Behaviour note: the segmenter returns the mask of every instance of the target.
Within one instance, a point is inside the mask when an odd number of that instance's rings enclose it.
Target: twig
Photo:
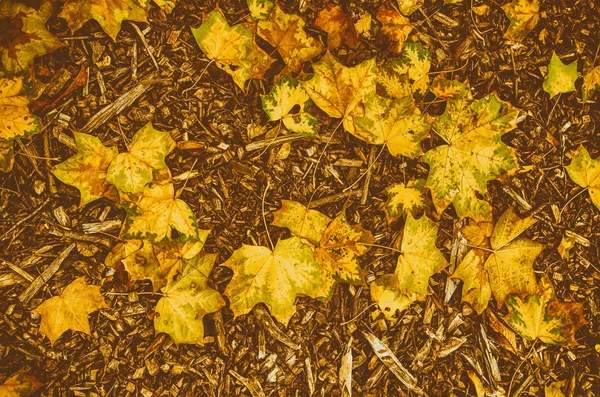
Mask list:
[[[19,301],[24,304],[28,303],[31,299],[39,290],[58,270],[71,251],[75,248],[76,244],[72,242],[68,247],[63,250],[57,257],[30,285],[25,291],[23,291],[19,298]]]
[[[309,206],[309,208],[315,208],[327,204],[338,201],[345,198],[350,197],[359,197],[363,194],[361,190],[354,190],[340,193],[313,201]]]
[[[0,237],[0,241],[4,239],[5,237],[22,224],[32,218],[36,215],[50,202],[51,198],[49,197],[35,210],[30,214],[26,216],[17,222],[8,230]]]
[[[160,71],[159,66],[151,51],[149,46],[145,38],[145,37],[139,28],[134,22],[130,21],[129,21],[140,38],[141,41],[143,45],[150,57],[157,71]]]

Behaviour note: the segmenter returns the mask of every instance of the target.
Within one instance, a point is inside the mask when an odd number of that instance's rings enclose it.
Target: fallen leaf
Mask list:
[[[589,100],[593,97],[595,91],[600,91],[600,66],[595,66],[590,61],[586,59],[584,63],[583,75],[582,94],[582,100],[585,102]]]
[[[164,295],[158,302],[155,310],[158,315],[154,319],[154,326],[157,334],[161,332],[168,333],[176,344],[183,343],[203,344],[204,338],[204,328],[203,319],[206,314],[216,312],[226,304],[219,292],[209,287],[207,283],[216,258],[216,254],[197,255],[192,259],[185,261],[185,266],[181,275],[175,280],[171,280],[162,291]]]
[[[426,114],[421,114],[410,97],[399,100],[394,100],[380,96],[375,93],[365,98],[365,116],[354,118],[354,130],[352,134],[361,139],[373,144],[385,144],[392,155],[414,158],[422,154],[420,143],[427,136],[431,127],[431,118]]]
[[[309,61],[322,52],[324,48],[320,41],[308,35],[304,29],[305,23],[303,19],[297,15],[284,13],[278,6],[274,6],[267,19],[259,21],[257,31],[258,35],[267,41],[271,45],[276,48],[287,66],[292,72],[296,72],[300,70],[303,63]]]
[[[365,37],[369,38],[371,34],[370,31],[371,31],[372,23],[372,17],[370,13],[366,12],[361,15],[359,19],[355,24],[355,28],[358,34],[362,35]]]
[[[579,148],[574,154],[573,152],[571,163],[565,167],[571,179],[578,185],[584,188],[587,188],[592,202],[597,208],[600,208],[600,158],[592,159],[590,156],[588,151],[582,146]]]
[[[576,242],[575,238],[565,235],[562,238],[560,243],[557,249],[560,255],[563,260],[567,260],[571,257],[570,252],[574,247]]]
[[[107,35],[114,41],[121,29],[122,22],[125,20],[137,22],[147,22],[147,9],[150,2],[139,2],[136,0],[129,0],[125,1],[117,0],[65,0],[62,10],[58,16],[65,19],[69,28],[74,32],[81,28],[86,22],[93,19],[97,21]]]
[[[506,302],[509,312],[504,318],[508,325],[524,338],[532,341],[538,339],[545,343],[566,346],[577,346],[578,344],[574,337],[577,330],[587,323],[583,315],[583,305],[575,302],[561,302],[556,299],[554,288],[548,277],[544,276],[540,281],[535,292],[522,298],[513,294],[507,298]]]
[[[471,217],[477,221],[491,219],[491,209],[488,203],[477,198],[476,193],[483,194],[487,193],[487,182],[516,171],[519,167],[514,148],[508,147],[501,139],[503,135],[516,127],[519,111],[509,104],[499,100],[493,94],[473,102],[469,97],[448,101],[444,114],[435,121],[433,126],[434,130],[445,143],[432,149],[423,155],[423,160],[431,166],[426,185],[431,190],[433,203],[440,215],[452,201],[459,218]]]
[[[307,239],[315,245],[319,244],[327,228],[331,221],[329,217],[316,210],[311,210],[299,202],[288,200],[281,200],[282,205],[281,208],[273,213],[274,217],[272,225],[289,229],[292,235]]]
[[[45,301],[33,310],[41,316],[41,321],[39,331],[50,339],[51,346],[66,330],[80,331],[91,336],[88,315],[98,310],[109,307],[100,293],[101,286],[88,285],[85,280],[85,275],[76,279],[66,287],[60,296],[55,296]]]
[[[279,321],[287,325],[295,310],[295,297],[301,294],[316,298],[322,297],[322,285],[325,281],[324,277],[327,273],[320,264],[314,261],[312,248],[298,237],[293,237],[278,242],[274,250],[261,246],[241,245],[223,265],[232,269],[234,274],[225,291],[225,295],[230,299],[230,307],[236,317],[247,313],[258,303],[263,302],[268,306],[273,316]]]
[[[37,10],[19,2],[5,0],[0,3],[0,57],[5,70],[11,73],[24,71],[33,65],[34,58],[50,53],[63,46],[62,42],[48,31],[45,26],[46,22],[53,12],[54,4],[49,1],[43,2]]]
[[[408,16],[422,7],[424,0],[396,0],[399,10],[403,15]]]
[[[155,129],[150,121],[134,135],[129,145],[129,151],[118,154],[110,164],[106,172],[106,181],[112,184],[121,192],[135,194],[142,192],[145,189],[146,185],[154,180],[155,173],[166,168],[165,158],[177,145],[168,132],[163,132]]]
[[[578,77],[577,68],[577,60],[567,65],[562,62],[554,51],[548,67],[548,72],[544,80],[543,87],[544,91],[550,94],[550,99],[561,93],[566,93],[577,90],[576,89],[574,84]]]
[[[106,180],[107,171],[111,162],[118,153],[118,148],[114,146],[108,147],[104,146],[97,137],[83,133],[75,132],[73,134],[78,150],[76,154],[65,161],[55,166],[52,171],[55,177],[64,183],[76,187],[80,192],[80,205],[82,206],[102,197],[106,196],[111,197],[116,194],[108,192],[113,188]]]
[[[39,132],[41,128],[40,121],[38,117],[30,113],[28,106],[33,98],[37,95],[37,90],[32,89],[28,81],[22,76],[4,77],[0,72],[0,150],[2,157],[0,161],[0,170],[4,172],[10,171],[14,160],[14,153],[12,148],[14,139],[31,136]]]
[[[263,20],[267,18],[275,6],[274,2],[270,0],[247,0],[247,4],[251,15],[253,19],[259,20]]]
[[[175,197],[175,191],[172,182],[162,185],[154,184],[146,187],[135,203],[124,203],[127,215],[122,236],[127,239],[146,239],[153,243],[173,240],[172,233],[177,231],[177,240],[185,241],[198,239],[198,231],[194,214],[186,202]]]
[[[309,112],[311,107],[312,102],[308,94],[296,79],[282,74],[274,83],[270,93],[267,95],[262,96],[262,105],[263,109],[271,121],[281,120],[286,128],[292,132],[312,136],[318,134],[319,120]]]
[[[375,92],[377,75],[375,58],[363,62],[353,67],[347,67],[338,62],[328,51],[319,61],[313,64],[314,74],[310,80],[304,81],[302,85],[315,104],[333,118],[341,118],[345,129],[352,133],[354,129],[353,116],[364,116],[364,101],[367,96]]]
[[[418,95],[425,95],[429,84],[429,78],[428,73],[431,66],[431,57],[430,52],[419,43],[405,43],[400,59],[395,59],[388,62],[378,69],[378,81],[392,98],[401,99],[407,96]]]
[[[330,222],[320,241],[319,247],[315,249],[314,256],[317,262],[321,264],[323,268],[330,272],[334,279],[339,282],[357,283],[360,284],[364,283],[364,278],[362,269],[358,261],[358,257],[364,254],[370,249],[369,245],[376,242],[370,231],[366,230],[360,225],[351,225],[347,222],[344,212]]]
[[[406,184],[400,183],[396,183],[389,186],[385,189],[388,200],[385,205],[386,211],[386,215],[392,220],[410,213],[414,217],[416,212],[425,208],[426,206],[423,193],[423,188],[425,184],[425,179],[409,180]]]
[[[565,395],[562,390],[565,386],[567,382],[565,381],[556,381],[556,382],[549,383],[551,384],[545,386],[544,391],[544,396],[547,397],[565,397]]]
[[[513,41],[520,42],[533,30],[538,23],[540,18],[539,12],[540,6],[540,0],[513,0],[512,2],[502,6],[503,11],[505,12],[510,21],[509,29],[504,34],[505,38]]]
[[[380,277],[370,284],[371,294],[388,320],[397,320],[397,314],[402,312],[414,302],[425,300],[430,277],[441,270],[447,265],[447,261],[435,245],[439,227],[425,216],[417,220],[408,213],[400,248],[401,253],[398,258],[396,268],[393,274],[388,274]]]
[[[443,75],[439,75],[434,78],[430,87],[431,92],[435,94],[437,98],[448,100],[454,100],[462,98],[467,98],[472,99],[468,87],[464,84],[456,80],[447,80]]]
[[[327,33],[327,39],[328,49],[332,50],[344,44],[350,48],[355,49],[358,43],[358,36],[351,17],[345,13],[341,7],[333,3],[329,2],[325,4],[325,8],[318,12],[314,25]]]
[[[33,376],[28,374],[23,370],[21,370],[9,376],[0,387],[0,396],[5,397],[28,397],[44,385]]]
[[[382,24],[380,31],[382,35],[386,37],[390,44],[390,50],[398,55],[402,52],[405,42],[413,28],[409,19],[405,17],[395,9],[382,7],[377,12],[376,17]]]
[[[245,82],[251,78],[263,78],[264,74],[275,60],[256,45],[252,31],[244,23],[230,26],[219,10],[213,10],[198,28],[191,30],[198,45],[208,58],[215,62],[217,66],[229,74],[240,88],[245,91]]]
[[[155,292],[164,287],[182,271],[184,261],[192,259],[199,254],[205,242],[209,232],[208,230],[200,230],[195,241],[191,240],[186,242],[176,241],[169,241],[156,245],[144,240],[127,240],[116,245],[106,257],[105,264],[114,268],[118,262],[122,263],[131,281],[147,279],[151,281]]]
[[[523,232],[538,221],[531,217],[519,218],[512,209],[508,209],[497,221],[489,241],[489,249],[484,243],[480,248],[476,247],[467,253],[451,277],[463,280],[462,297],[463,301],[468,302],[479,314],[487,307],[491,293],[501,308],[508,295],[512,294],[523,296],[534,293],[536,289],[536,280],[533,268],[533,264],[536,258],[542,251],[543,245],[525,238],[518,238]]]

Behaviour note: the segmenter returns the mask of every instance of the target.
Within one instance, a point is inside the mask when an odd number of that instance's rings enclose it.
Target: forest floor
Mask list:
[[[260,308],[236,318],[228,306],[206,317],[206,344],[175,344],[167,334],[154,334],[153,311],[158,299],[149,282],[126,283],[115,270],[102,263],[115,243],[126,212],[106,198],[81,207],[77,191],[53,178],[49,168],[72,155],[70,132],[82,130],[90,117],[141,82],[147,82],[140,97],[93,131],[105,144],[123,147],[122,134],[130,136],[149,121],[181,144],[167,160],[182,198],[195,211],[199,228],[211,230],[203,251],[218,254],[217,265],[243,244],[269,245],[263,215],[269,224],[282,199],[300,201],[332,217],[345,210],[349,220],[373,232],[378,245],[392,247],[402,229],[402,219],[388,224],[384,210],[387,185],[427,176],[428,168],[422,161],[396,157],[343,132],[337,132],[326,147],[327,139],[339,121],[332,118],[322,126],[321,138],[304,137],[291,141],[289,156],[280,152],[282,144],[264,136],[249,138],[248,124],[276,127],[263,112],[261,102],[282,66],[276,63],[263,80],[250,80],[244,93],[225,72],[210,63],[198,47],[191,32],[216,5],[211,1],[180,0],[171,14],[152,8],[147,26],[140,25],[146,44],[127,21],[115,43],[92,21],[73,34],[55,13],[48,26],[67,46],[36,60],[35,73],[43,82],[65,86],[90,64],[90,72],[82,86],[44,111],[44,132],[15,144],[16,159],[12,172],[0,175],[0,256],[35,278],[72,242],[77,246],[27,305],[18,298],[31,281],[0,264],[0,380],[24,367],[44,384],[39,396],[343,396],[339,370],[349,345],[352,350],[352,389],[355,396],[414,396],[375,355],[362,331],[372,333],[391,349],[428,396],[478,396],[468,372],[474,372],[490,390],[503,390],[513,396],[544,396],[544,387],[557,380],[566,380],[565,396],[600,396],[599,350],[600,338],[600,212],[565,173],[570,151],[583,144],[594,158],[600,155],[600,107],[593,100],[583,104],[577,91],[551,98],[541,88],[553,51],[567,64],[584,55],[593,58],[599,45],[600,11],[594,0],[542,2],[543,17],[521,45],[507,45],[503,35],[509,22],[498,1],[466,0],[452,4],[430,0],[410,17],[416,36],[431,43],[433,73],[468,83],[476,99],[493,92],[527,115],[503,140],[515,149],[525,171],[487,185],[495,219],[510,207],[539,221],[524,234],[545,246],[534,267],[538,276],[549,275],[561,300],[582,303],[587,324],[577,332],[578,346],[568,348],[521,340],[511,351],[493,326],[507,311],[494,303],[480,316],[461,303],[460,284],[450,281],[451,268],[432,277],[427,301],[414,303],[396,323],[383,320],[366,286],[338,284],[329,302],[299,296],[295,315],[287,326],[275,321]],[[100,286],[109,308],[90,315],[92,335],[68,331],[52,346],[38,330],[39,319],[30,311],[81,275]],[[392,54],[372,37],[362,37],[355,51],[342,47],[333,52],[347,66],[370,58],[387,59]],[[375,246],[362,259],[367,281],[394,271],[396,252]],[[440,216],[438,247],[449,260],[458,229],[452,206]],[[232,25],[249,14],[244,1],[223,1],[218,5]],[[589,240],[589,246],[577,244],[566,261],[556,250],[566,230]],[[355,19],[366,11],[375,15],[382,1],[343,1],[343,8]],[[233,275],[231,269],[216,265],[209,283],[222,293]],[[310,0],[302,15],[310,25],[325,2]],[[444,112],[444,103],[426,95],[427,112],[436,116]],[[290,234],[284,228],[269,227],[273,241]],[[490,5],[487,15],[474,15],[471,6]],[[287,2],[281,6],[288,12],[297,12],[299,4]],[[152,48],[158,72],[145,46]],[[313,168],[321,155],[320,163],[313,183]],[[180,142],[195,141],[192,151]],[[247,146],[256,140],[266,145]],[[448,344],[461,341],[457,350]],[[90,233],[99,224],[101,232]]]

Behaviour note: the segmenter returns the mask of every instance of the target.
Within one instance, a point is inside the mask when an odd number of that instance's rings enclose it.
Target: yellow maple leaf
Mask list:
[[[544,79],[543,88],[550,95],[550,99],[559,94],[571,92],[576,90],[574,82],[578,79],[577,64],[577,60],[576,60],[569,64],[564,64],[554,51],[548,67],[548,72]]]
[[[600,90],[600,66],[595,66],[587,58],[584,63],[583,75],[582,94],[582,100],[585,102],[591,99],[594,94],[594,92]]]
[[[193,34],[198,45],[208,58],[215,62],[217,66],[229,74],[240,88],[245,91],[245,82],[251,78],[262,78],[274,60],[255,44],[253,32],[244,24],[230,26],[219,10],[213,10],[198,28],[192,29]]]
[[[424,0],[395,0],[398,4],[399,10],[403,15],[408,16],[417,10],[422,7]]]
[[[538,339],[545,343],[566,346],[574,346],[579,345],[574,337],[577,330],[587,323],[583,315],[583,305],[575,302],[561,302],[556,299],[554,288],[548,277],[544,276],[540,281],[533,293],[522,298],[515,295],[510,295],[506,301],[509,313],[503,318],[509,326],[522,337],[532,341]]]
[[[0,55],[2,64],[7,72],[22,72],[32,65],[35,57],[50,53],[63,45],[58,39],[47,30],[45,24],[54,11],[54,4],[49,1],[43,2],[37,10],[22,3],[10,0],[0,1]]]
[[[261,246],[241,245],[223,265],[232,269],[234,274],[225,291],[225,295],[229,298],[231,309],[236,317],[248,313],[256,304],[261,302],[266,304],[275,318],[286,325],[295,311],[295,298],[300,294],[316,298],[323,297],[323,284],[331,284],[325,277],[329,274],[319,263],[314,260],[312,247],[297,237],[287,239],[279,240],[274,250]]]
[[[124,20],[139,22],[147,22],[147,10],[149,6],[149,1],[141,0],[142,1],[132,0],[123,1],[119,0],[65,0],[59,16],[65,19],[70,29],[74,32],[81,28],[86,22],[93,19],[97,21],[108,36],[115,41]]]
[[[399,183],[393,184],[387,187],[385,191],[389,199],[385,204],[386,214],[389,223],[401,216],[404,216],[410,213],[414,216],[417,210],[424,209],[426,205],[423,193],[423,189],[425,181],[421,179],[407,181],[407,184]]]
[[[333,277],[336,281],[361,284],[364,283],[363,271],[358,261],[358,257],[364,254],[370,249],[369,245],[375,243],[374,238],[370,231],[366,230],[360,225],[351,225],[347,222],[344,212],[330,222],[321,239],[319,246],[315,250],[314,257]]]
[[[414,158],[421,154],[421,141],[427,136],[431,126],[431,118],[426,114],[422,114],[415,105],[411,97],[398,100],[393,100],[373,94],[365,98],[365,114],[361,117],[354,117],[354,129],[351,133],[360,139],[373,144],[385,144],[392,155]]]
[[[469,252],[461,262],[451,277],[463,280],[463,301],[470,303],[477,312],[481,313],[487,306],[492,293],[500,308],[504,303],[505,299],[511,294],[523,296],[536,292],[536,280],[533,268],[533,264],[536,258],[542,251],[543,245],[525,238],[517,238],[525,231],[537,222],[533,217],[520,218],[512,209],[508,209],[498,220],[489,239],[489,249],[485,243]]]
[[[562,390],[566,385],[567,381],[557,381],[549,384],[544,387],[544,397],[565,397],[565,395]]]
[[[74,136],[78,151],[76,155],[57,165],[53,168],[52,173],[60,180],[65,183],[75,187],[80,191],[80,203],[82,206],[104,196],[110,197],[115,196],[115,193],[110,193],[112,186],[106,182],[106,173],[110,163],[118,153],[118,147],[105,147],[97,137],[79,132],[74,132]]]
[[[502,6],[503,11],[505,12],[510,21],[509,29],[505,32],[504,37],[510,40],[521,42],[526,37],[528,33],[532,31],[538,23],[540,18],[539,14],[540,4],[540,0],[513,0],[512,2]]]
[[[319,244],[331,220],[328,216],[316,210],[309,209],[299,202],[288,200],[281,200],[282,207],[273,213],[274,217],[272,225],[280,227],[288,228],[293,235],[306,239],[315,245]]]
[[[466,85],[456,80],[447,80],[444,76],[440,74],[433,79],[430,89],[432,93],[436,95],[436,97],[446,100],[454,100],[462,98],[472,99],[469,89]]]
[[[263,20],[267,18],[275,6],[274,2],[270,0],[247,0],[247,4],[250,12],[251,17],[256,20]]]
[[[9,376],[0,387],[0,396],[5,397],[28,397],[44,385],[33,376],[27,374],[23,369]]]
[[[313,64],[314,75],[310,80],[304,81],[302,85],[315,104],[333,118],[341,118],[345,129],[350,133],[354,132],[353,116],[364,116],[364,100],[370,94],[375,93],[377,75],[375,58],[363,62],[353,67],[346,67],[336,60],[331,53],[327,52],[319,61]]]
[[[388,62],[378,69],[378,81],[392,98],[399,99],[416,94],[420,95],[424,95],[428,89],[429,79],[428,73],[431,66],[431,59],[430,52],[419,43],[405,43],[400,59],[395,59]]]
[[[448,101],[444,114],[435,121],[433,128],[445,143],[425,153],[422,158],[430,167],[426,185],[431,190],[433,202],[438,213],[442,213],[447,206],[452,202],[459,217],[470,217],[478,221],[491,219],[491,209],[486,202],[477,198],[476,193],[483,194],[487,193],[487,182],[518,170],[518,165],[515,150],[507,146],[502,140],[502,135],[516,127],[519,111],[510,105],[498,99],[493,94],[476,101],[466,97]]]
[[[171,137],[169,133],[154,129],[153,124],[150,122],[136,132],[130,143],[128,151],[117,155],[110,163],[106,172],[106,180],[117,188],[120,192],[125,193],[137,194],[143,191],[147,184],[155,179],[155,174],[166,168],[165,158],[176,146],[175,142]]]
[[[600,158],[592,159],[587,151],[582,145],[578,150],[572,154],[572,160],[570,164],[565,167],[571,179],[578,185],[584,188],[587,188],[592,202],[597,208],[600,208]]]
[[[123,232],[123,237],[129,239],[146,239],[154,243],[172,240],[172,233],[176,231],[178,235],[177,239],[181,241],[194,240],[198,238],[198,231],[194,214],[188,205],[182,200],[175,198],[175,191],[172,182],[163,185],[155,184],[146,187],[135,203],[123,203],[127,211],[127,216]]]
[[[398,313],[403,311],[416,301],[425,300],[430,277],[444,268],[448,263],[435,244],[439,227],[425,216],[417,220],[408,213],[400,248],[401,253],[398,258],[396,268],[393,274],[384,275],[374,280],[370,285],[371,293],[387,319],[396,321]]]
[[[29,111],[29,105],[33,97],[37,96],[37,90],[32,89],[28,81],[22,76],[4,76],[0,72],[0,171],[8,172],[12,167],[14,157],[12,148],[14,139],[25,137],[35,134],[39,131],[41,127],[39,119]]]
[[[258,35],[264,39],[270,44],[277,49],[289,69],[293,72],[297,72],[301,67],[303,63],[312,59],[323,51],[323,45],[316,39],[308,35],[304,29],[305,23],[302,18],[294,14],[288,14],[284,12],[276,5],[269,15],[267,19],[259,21],[257,31]]]
[[[41,316],[41,322],[39,331],[49,338],[51,345],[65,332],[68,330],[80,331],[88,335],[91,335],[88,315],[98,310],[109,307],[100,293],[100,286],[88,285],[85,280],[85,276],[76,279],[66,287],[60,296],[55,296],[45,301],[33,310]]]
[[[158,315],[154,317],[154,325],[156,333],[164,332],[170,335],[175,343],[185,343],[204,344],[204,332],[203,317],[207,314],[216,312],[226,304],[219,292],[209,287],[207,283],[216,258],[216,254],[197,255],[192,260],[186,260],[182,273],[177,279],[170,281],[166,287],[162,289],[164,295],[158,302],[155,310]]]

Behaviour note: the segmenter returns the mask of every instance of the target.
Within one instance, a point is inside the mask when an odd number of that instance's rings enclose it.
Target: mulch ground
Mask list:
[[[12,173],[0,175],[0,256],[35,278],[73,241],[76,247],[45,286],[25,305],[18,298],[30,282],[5,266],[0,266],[0,380],[25,366],[44,384],[42,396],[259,396],[251,385],[260,384],[266,396],[341,396],[339,366],[350,339],[353,356],[352,388],[356,396],[397,396],[412,395],[378,359],[360,331],[373,331],[413,374],[429,396],[476,396],[466,371],[474,371],[489,385],[501,387],[513,396],[544,396],[544,386],[555,380],[568,380],[567,396],[599,396],[600,212],[566,175],[569,151],[584,143],[594,158],[600,155],[600,107],[595,103],[582,104],[578,92],[551,99],[541,90],[545,69],[554,50],[567,63],[585,55],[593,57],[599,44],[600,8],[595,1],[544,1],[544,17],[522,45],[508,46],[502,36],[509,23],[498,2],[469,0],[454,4],[430,1],[411,17],[417,35],[433,49],[433,72],[452,71],[444,76],[469,82],[477,99],[493,91],[528,115],[504,140],[517,151],[527,171],[489,185],[489,198],[496,217],[511,206],[540,220],[525,235],[546,245],[535,264],[538,275],[550,274],[560,299],[581,302],[589,323],[577,333],[578,347],[568,348],[520,342],[517,351],[509,351],[490,323],[506,313],[494,305],[481,317],[460,304],[460,290],[448,285],[450,270],[433,277],[428,300],[412,305],[395,325],[376,316],[368,287],[337,285],[333,299],[327,303],[299,297],[297,312],[286,329],[259,309],[235,319],[228,308],[206,317],[207,345],[175,345],[167,335],[154,333],[152,318],[157,299],[149,282],[136,282],[130,288],[117,271],[102,264],[116,240],[125,212],[105,199],[80,208],[78,191],[53,179],[48,168],[72,155],[70,132],[83,130],[93,115],[141,83],[143,93],[116,116],[104,121],[93,131],[106,145],[115,144],[124,150],[121,134],[130,136],[151,119],[157,129],[171,132],[176,141],[195,141],[194,150],[182,146],[167,160],[174,176],[192,171],[181,196],[195,211],[200,228],[212,230],[204,251],[217,254],[219,264],[244,242],[268,245],[261,210],[261,196],[269,180],[265,204],[267,222],[284,198],[307,203],[332,217],[345,209],[349,219],[372,231],[380,245],[392,246],[402,227],[402,220],[388,225],[382,206],[387,185],[428,175],[424,163],[393,157],[384,149],[367,177],[355,182],[380,150],[338,131],[327,149],[312,185],[312,170],[325,146],[325,139],[302,138],[292,141],[290,156],[279,161],[280,144],[249,146],[247,127],[250,122],[270,126],[259,102],[284,64],[270,70],[265,81],[252,80],[243,93],[224,72],[212,65],[201,75],[208,63],[189,30],[201,24],[201,15],[216,8],[213,2],[179,0],[172,15],[153,8],[144,35],[159,67],[158,71],[135,30],[126,21],[115,44],[92,22],[72,35],[64,22],[53,16],[50,29],[68,45],[36,61],[36,74],[60,91],[88,66],[90,73],[83,86],[44,110],[45,132],[16,144],[16,161]],[[110,308],[91,315],[92,337],[69,331],[52,347],[38,329],[39,321],[30,310],[83,274],[101,286]],[[381,59],[391,56],[382,44],[363,39],[356,51],[338,50],[334,54],[348,66],[376,56]],[[393,270],[396,258],[393,251],[373,248],[363,262],[368,281]],[[441,216],[439,246],[449,259],[456,235],[455,216],[450,208]],[[570,260],[562,260],[556,249],[566,229],[589,240],[589,246],[576,245]],[[248,14],[245,2],[236,0],[218,4],[232,24]],[[363,10],[375,13],[382,1],[354,1],[343,6],[352,16]],[[230,269],[217,266],[211,276],[212,285],[222,292],[232,276]],[[322,0],[309,1],[304,15],[310,23],[324,4]],[[444,104],[426,96],[428,113],[441,115]],[[490,14],[474,18],[470,5],[490,4]],[[338,159],[360,160],[362,167],[337,167]],[[273,241],[289,232],[270,227]],[[321,134],[327,136],[338,122],[332,119]],[[297,2],[282,5],[288,11],[298,10]],[[452,344],[464,337],[466,342],[453,351]]]

